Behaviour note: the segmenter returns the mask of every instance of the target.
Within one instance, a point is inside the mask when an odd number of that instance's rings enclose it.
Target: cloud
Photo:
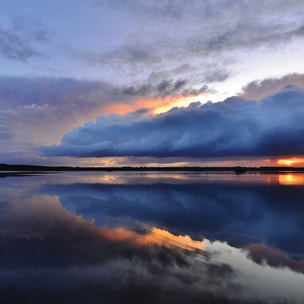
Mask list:
[[[169,79],[162,77],[157,77],[157,79],[149,79],[130,84],[120,85],[115,85],[105,81],[99,81],[79,80],[71,78],[32,77],[16,77],[2,76],[0,79],[0,96],[2,108],[0,113],[34,110],[39,111],[44,110],[48,107],[50,111],[58,111],[61,117],[77,110],[81,112],[99,105],[109,105],[115,103],[131,104],[141,98],[149,99],[181,96],[198,95],[208,91],[207,85],[202,85],[197,88],[192,86],[187,78]]]
[[[135,35],[130,35],[127,40],[111,50],[103,52],[82,52],[84,59],[97,64],[118,66],[126,71],[131,67],[142,73],[143,69],[158,70],[163,66],[170,66],[191,61],[200,66],[207,63],[210,58],[213,64],[219,63],[228,54],[234,58],[238,57],[237,51],[250,51],[261,47],[271,49],[294,40],[301,39],[304,34],[304,26],[302,18],[303,4],[300,0],[294,0],[287,5],[283,0],[275,1],[233,1],[229,0],[213,1],[188,1],[186,6],[183,1],[176,1],[168,0],[159,2],[155,1],[118,1],[96,0],[92,2],[98,7],[109,7],[118,11],[124,15],[128,14],[141,25],[140,30]],[[125,70],[121,65],[126,65]]]
[[[167,80],[163,80],[157,83],[149,82],[149,81],[145,84],[137,84],[123,87],[120,91],[121,94],[125,96],[129,96],[147,98],[151,99],[152,98],[162,98],[180,96],[195,96],[209,91],[208,85],[203,85],[197,89],[192,87],[188,83],[188,79],[176,79],[178,80],[169,79]]]
[[[61,78],[51,78],[9,77],[2,76],[0,78],[1,122],[9,128],[16,139],[19,145],[30,142],[34,144],[38,142],[58,141],[62,135],[62,132],[66,132],[81,120],[83,124],[87,119],[93,119],[96,114],[96,111],[100,111],[111,103],[115,97],[113,87],[104,82],[93,82]],[[117,93],[116,99],[120,98]],[[13,145],[17,144],[12,141]]]
[[[22,17],[15,17],[11,22],[11,26],[4,26],[0,25],[0,52],[4,56],[8,58],[20,61],[26,61],[34,57],[40,57],[41,55],[39,48],[40,45],[43,45],[49,42],[49,35],[47,31],[41,24],[32,22]]]
[[[222,82],[228,79],[229,78],[231,73],[229,71],[222,68],[223,69],[211,69],[207,71],[206,72],[203,79],[206,83],[218,82]]]
[[[129,116],[114,115],[97,117],[96,123],[91,121],[80,127],[75,128],[64,136],[60,145],[41,148],[43,153],[48,156],[102,157],[109,156],[144,156],[167,157],[172,156],[200,157],[241,156],[271,156],[304,154],[303,136],[304,128],[302,117],[303,111],[304,90],[293,86],[288,86],[277,93],[258,101],[246,101],[238,97],[231,97],[222,102],[205,104],[201,106],[197,104],[192,104],[187,108],[175,108],[165,113],[154,116],[147,116],[134,120]]]
[[[292,85],[304,88],[304,74],[299,74],[295,73],[293,74],[286,75],[280,78],[270,78],[262,80],[258,80],[251,82],[242,88],[242,93],[241,91],[240,96],[248,100],[255,99],[260,99],[264,97],[275,93],[280,90],[284,87],[288,85]]]
[[[35,77],[16,77],[2,76],[0,79],[0,94],[2,109],[10,110],[11,112],[33,110],[38,110],[44,108],[49,107],[49,112],[54,111],[63,116],[80,108],[82,112],[86,109],[95,105],[119,99],[117,93],[115,97],[113,86],[105,82],[78,80],[69,78]]]
[[[99,82],[62,78],[16,77],[2,76],[0,79],[0,102],[1,104],[0,115],[1,126],[0,131],[0,139],[5,141],[5,148],[0,152],[1,158],[7,162],[38,162],[37,157],[33,149],[37,144],[58,143],[63,134],[78,124],[82,124],[89,119],[95,119],[97,113],[102,113],[106,110],[108,106],[120,105],[120,99],[125,105],[132,104],[132,98],[129,96],[124,96],[119,92],[121,88],[116,88],[105,82]]]
[[[227,70],[227,66],[221,66],[217,64],[213,63],[214,64],[207,64],[203,66],[196,66],[188,64],[183,64],[175,68],[171,69],[164,69],[152,72],[148,77],[147,82],[155,83],[157,81],[161,81],[165,79],[170,79],[174,77],[175,80],[182,80],[182,79],[186,80],[192,84],[200,84],[205,83],[207,84],[215,82],[222,82],[228,79],[231,75],[231,71]]]
[[[181,18],[186,19],[186,18],[204,21],[204,18],[211,19],[217,17],[228,18],[232,13],[238,18],[248,16],[261,14],[266,15],[271,12],[275,14],[283,13],[288,15],[291,12],[298,12],[299,16],[301,12],[300,10],[303,3],[299,0],[291,0],[288,4],[282,0],[271,0],[266,3],[260,0],[253,2],[249,0],[240,0],[236,1],[230,0],[216,0],[188,1],[186,6],[184,1],[178,0],[174,1],[170,0],[157,1],[149,0],[135,0],[131,2],[120,0],[115,1],[103,0],[92,0],[92,4],[97,5],[107,5],[117,9],[123,9],[135,14],[143,14],[145,19],[148,16],[159,19],[163,19],[163,18],[180,20]],[[223,20],[216,20],[216,22],[223,22]],[[256,9],[253,11],[249,9]]]
[[[25,126],[27,125],[26,120],[41,120],[40,127],[43,129],[44,122],[60,122],[65,125],[69,120],[75,123],[80,120],[83,124],[87,119],[96,119],[96,112],[107,112],[107,107],[122,106],[130,106],[127,110],[138,109],[136,102],[142,99],[160,99],[168,97],[185,96],[191,96],[200,94],[208,91],[208,87],[204,85],[198,88],[193,88],[187,79],[167,80],[160,78],[156,81],[151,80],[118,86],[104,81],[93,81],[79,80],[68,78],[37,77],[33,78],[27,77],[16,77],[2,76],[0,79],[0,95],[1,105],[0,114],[2,117],[2,121],[8,121],[8,123],[18,123],[19,120],[23,121]],[[141,109],[142,113],[147,110]]]
[[[192,86],[191,81],[186,78],[166,79],[164,75],[160,75],[156,78],[152,77],[146,80],[120,85],[114,84],[104,81],[80,80],[69,78],[37,77],[22,77],[0,76],[0,120],[5,129],[0,129],[0,138],[6,141],[6,150],[0,152],[2,158],[10,162],[10,158],[13,162],[27,161],[19,154],[22,149],[29,159],[36,162],[28,153],[36,153],[28,149],[36,145],[59,143],[63,135],[76,125],[80,125],[89,120],[95,119],[101,113],[109,114],[114,112],[123,113],[133,111],[132,117],[137,117],[147,115],[149,111],[148,106],[152,109],[172,101],[175,97],[192,96],[209,92],[208,85]],[[17,150],[19,155],[13,156]],[[145,100],[149,100],[147,105]]]
[[[262,264],[266,262],[267,264],[273,267],[287,267],[295,271],[299,272],[304,273],[304,260],[297,261],[292,259],[286,254],[277,250],[274,249],[264,244],[251,244],[248,248],[248,256],[254,261],[259,264]]]

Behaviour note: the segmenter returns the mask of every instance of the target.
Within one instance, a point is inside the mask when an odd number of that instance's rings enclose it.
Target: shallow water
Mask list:
[[[33,176],[15,176],[0,178],[0,303],[7,303],[160,303],[304,303],[304,175],[300,173],[272,174],[190,173],[133,173],[68,172]]]

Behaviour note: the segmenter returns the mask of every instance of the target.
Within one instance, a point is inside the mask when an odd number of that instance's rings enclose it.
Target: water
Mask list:
[[[42,174],[38,176],[15,176],[0,178],[0,303],[186,303],[304,303],[304,175],[299,173],[277,174],[248,174],[238,175],[227,173],[196,174],[160,173],[75,173],[62,173]]]

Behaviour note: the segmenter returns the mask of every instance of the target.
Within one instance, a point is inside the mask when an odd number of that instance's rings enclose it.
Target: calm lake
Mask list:
[[[234,303],[304,303],[304,174],[298,173],[271,174],[195,173],[138,173],[62,172],[28,176],[11,176],[0,178],[0,303]]]

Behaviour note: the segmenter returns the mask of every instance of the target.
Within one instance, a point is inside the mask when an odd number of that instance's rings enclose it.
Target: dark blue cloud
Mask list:
[[[246,101],[238,97],[227,98],[224,102],[210,103],[204,105],[192,104],[186,108],[175,108],[163,114],[138,117],[114,115],[98,117],[96,123],[88,122],[84,126],[75,128],[64,136],[60,145],[43,148],[43,153],[48,156],[102,157],[109,156],[145,156],[168,157],[173,156],[196,157],[247,156],[270,156],[304,154],[304,144],[303,140],[304,130],[303,116],[304,112],[304,90],[293,86],[287,86],[276,94],[266,97],[258,101]]]

